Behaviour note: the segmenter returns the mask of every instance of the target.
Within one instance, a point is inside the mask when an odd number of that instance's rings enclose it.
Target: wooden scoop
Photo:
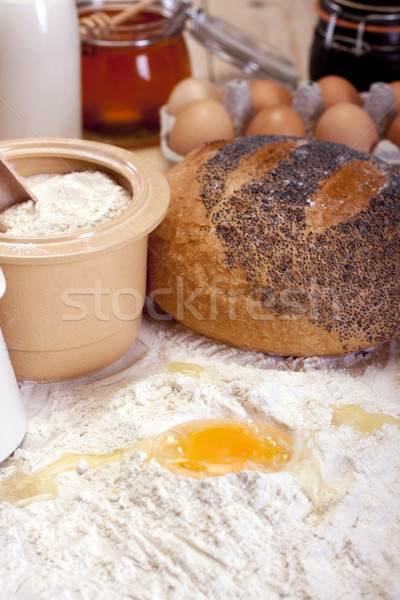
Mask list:
[[[8,229],[1,218],[1,211],[6,209],[19,202],[30,200],[37,202],[37,199],[31,191],[26,186],[22,177],[20,177],[4,157],[0,153],[0,232],[3,233]]]
[[[100,12],[90,16],[81,18],[80,21],[80,33],[83,34],[87,33],[91,29],[109,29],[122,24],[127,20],[145,8],[155,0],[142,0],[137,2],[131,7],[118,13],[115,17],[109,17],[106,13]]]

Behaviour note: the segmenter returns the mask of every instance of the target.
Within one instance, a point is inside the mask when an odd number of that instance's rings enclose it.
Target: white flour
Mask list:
[[[132,198],[131,194],[108,175],[99,171],[86,171],[64,174],[39,174],[25,178],[26,184],[38,200],[37,204],[30,200],[17,204],[2,212],[1,217],[7,228],[6,234],[16,236],[44,236],[62,234],[69,234],[97,226],[120,216],[127,208]]]
[[[199,480],[172,474],[152,462],[143,469],[143,455],[137,453],[94,470],[82,459],[76,470],[59,476],[60,494],[55,500],[32,504],[20,509],[5,503],[0,504],[0,541],[3,559],[0,563],[0,600],[56,600],[60,599],[111,600],[272,600],[286,598],[298,600],[400,599],[399,495],[400,431],[389,424],[367,436],[350,427],[333,427],[331,404],[356,404],[368,410],[399,414],[400,346],[395,342],[379,350],[337,359],[286,360],[238,350],[213,342],[171,323],[144,322],[137,344],[138,360],[131,368],[103,379],[48,385],[23,384],[21,389],[30,420],[28,434],[14,458],[24,461],[24,471],[34,472],[57,459],[63,452],[100,453],[127,446],[141,438],[194,418],[250,416],[289,426],[296,437],[306,429],[316,432],[317,448],[313,451],[326,483],[338,492],[325,494],[322,515],[318,516],[300,482],[287,472],[267,474],[247,471],[222,477]],[[204,366],[200,378],[167,371],[167,365],[175,360]],[[4,477],[13,469],[10,465],[0,470]]]

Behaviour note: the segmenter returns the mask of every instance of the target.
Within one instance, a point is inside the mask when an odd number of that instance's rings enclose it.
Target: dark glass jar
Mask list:
[[[183,35],[186,19],[187,3],[170,0],[160,0],[122,24],[109,29],[89,28],[81,29],[82,91],[84,137],[101,140],[128,147],[150,145],[159,142],[159,109],[166,101],[172,88],[182,79],[191,75],[189,55]],[[78,2],[78,11],[80,19],[103,11],[111,17],[132,6],[133,2],[127,1],[117,3],[98,0]]]
[[[340,75],[351,81],[359,91],[367,91],[372,83],[378,81],[388,82],[400,79],[400,1],[384,0],[380,3],[369,0],[318,0],[316,7],[318,18],[310,55],[310,78],[316,80],[325,75],[331,74]]]

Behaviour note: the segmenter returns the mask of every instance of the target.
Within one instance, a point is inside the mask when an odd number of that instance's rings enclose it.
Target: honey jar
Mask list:
[[[128,147],[151,145],[159,142],[159,113],[174,86],[182,79],[191,75],[190,58],[185,42],[184,31],[190,34],[210,52],[234,65],[244,72],[259,78],[264,77],[276,79],[291,88],[298,82],[299,75],[292,62],[263,40],[258,40],[224,21],[207,14],[201,9],[192,8],[190,1],[166,0],[155,0],[128,19],[112,27],[83,27],[83,20],[103,13],[111,19],[121,12],[135,6],[135,1],[89,0],[77,0],[81,29],[83,123],[85,137]]]
[[[378,81],[389,82],[400,79],[400,2],[396,0],[384,0],[380,2],[372,0],[317,0],[316,7],[318,18],[310,55],[310,78],[316,80],[325,75],[331,74],[340,75],[351,81],[359,91],[367,91],[372,83]]]
[[[111,28],[89,27],[81,28],[82,96],[84,137],[92,139],[98,139],[127,147],[152,145],[159,142],[159,109],[166,101],[172,88],[182,79],[191,75],[190,60],[183,33],[187,14],[187,3],[170,0],[158,0],[117,26]],[[135,3],[127,2],[96,1],[77,2],[79,19],[103,12],[111,18]]]

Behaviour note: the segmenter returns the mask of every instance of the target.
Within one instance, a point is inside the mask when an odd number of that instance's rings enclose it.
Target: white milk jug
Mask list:
[[[2,333],[0,328],[0,462],[10,455],[18,446],[22,440],[26,432],[27,420],[20,396],[18,387],[11,363]],[[5,278],[0,268],[0,300],[4,293],[6,288]]]
[[[47,137],[81,137],[80,41],[77,10],[75,0],[0,0],[0,139]]]

